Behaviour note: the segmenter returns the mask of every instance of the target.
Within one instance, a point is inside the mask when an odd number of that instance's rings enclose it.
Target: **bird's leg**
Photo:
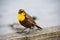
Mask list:
[[[20,32],[24,32],[24,30],[28,29],[26,28],[24,29]]]
[[[28,30],[24,33],[29,34],[30,33],[30,29],[32,28],[28,28]]]
[[[34,27],[29,28],[32,29],[34,29]]]
[[[15,32],[18,33],[23,33],[25,29],[26,31],[27,28],[23,29],[23,30],[19,32]]]
[[[29,28],[29,29],[27,33],[30,34],[32,32],[34,32],[34,27],[33,27]]]

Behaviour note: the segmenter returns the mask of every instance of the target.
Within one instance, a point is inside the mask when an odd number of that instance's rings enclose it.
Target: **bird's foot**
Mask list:
[[[19,32],[15,32],[18,33],[25,33],[27,31],[21,31]]]

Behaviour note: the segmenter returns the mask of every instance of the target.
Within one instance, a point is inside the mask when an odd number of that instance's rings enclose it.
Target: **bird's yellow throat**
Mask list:
[[[18,20],[20,21],[24,21],[25,19],[25,15],[24,17],[25,13],[24,13],[19,14],[18,12]]]

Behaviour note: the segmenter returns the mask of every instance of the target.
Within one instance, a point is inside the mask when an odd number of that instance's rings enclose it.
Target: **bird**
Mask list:
[[[43,28],[39,27],[30,15],[26,13],[26,11],[22,9],[19,9],[18,13],[17,18],[20,24],[26,28],[30,28],[31,29],[33,27],[38,27],[36,28],[41,29]],[[25,30],[24,28],[23,32]]]

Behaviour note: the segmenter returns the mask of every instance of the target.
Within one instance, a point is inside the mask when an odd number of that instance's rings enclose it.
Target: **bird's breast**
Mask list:
[[[25,16],[20,14],[18,14],[18,20],[20,21],[24,21],[25,20]]]

